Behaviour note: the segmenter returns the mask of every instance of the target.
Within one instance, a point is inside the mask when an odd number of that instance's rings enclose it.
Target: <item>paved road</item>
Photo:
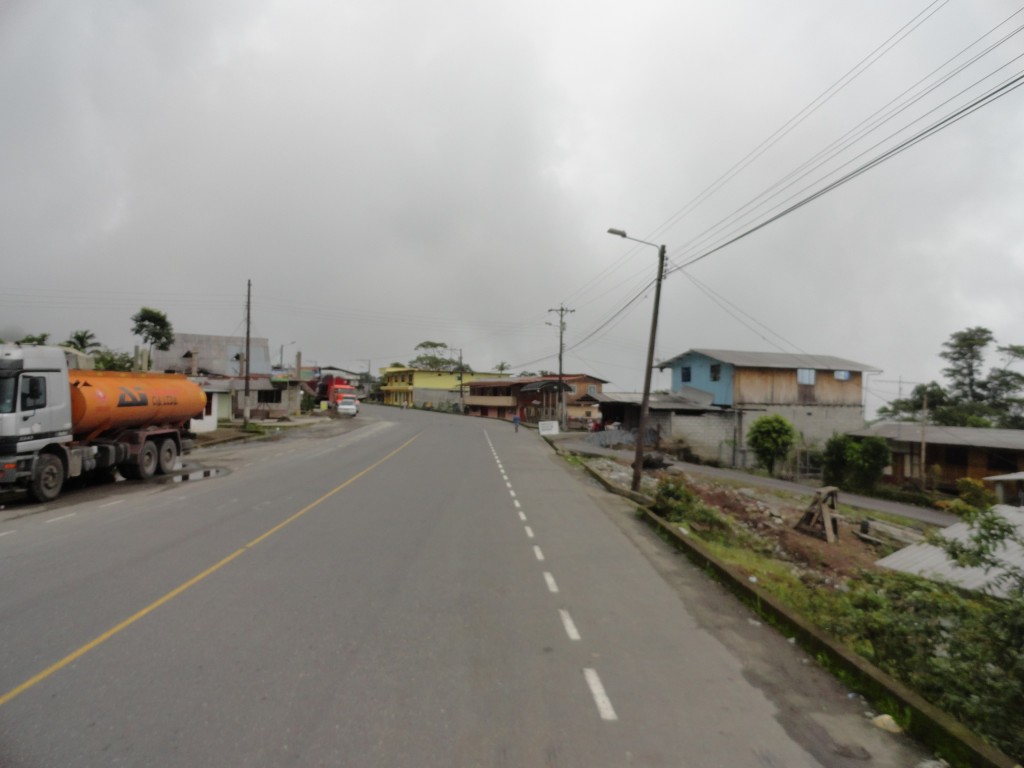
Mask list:
[[[756,623],[723,592],[663,546],[631,514],[631,506],[591,485],[533,433],[490,421],[369,406],[360,417],[269,442],[205,450],[200,459],[230,472],[209,480],[161,485],[134,484],[69,494],[60,504],[0,524],[0,753],[4,768],[63,766],[660,766],[713,767],[912,766],[924,757],[914,745],[867,725],[861,706],[784,639]]]

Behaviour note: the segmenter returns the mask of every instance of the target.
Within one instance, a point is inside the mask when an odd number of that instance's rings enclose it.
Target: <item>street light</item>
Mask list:
[[[639,493],[642,473],[644,433],[649,411],[651,380],[660,301],[660,295],[666,257],[666,248],[664,244],[660,245],[628,236],[625,231],[617,229],[609,229],[608,233],[619,237],[655,247],[659,249],[659,259],[651,327],[646,363],[643,391],[640,414],[636,438],[636,446],[632,484],[631,489]]]

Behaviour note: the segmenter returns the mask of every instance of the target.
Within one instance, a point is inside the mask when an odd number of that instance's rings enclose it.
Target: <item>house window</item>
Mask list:
[[[681,382],[686,383],[691,382],[691,369],[689,366],[681,367],[680,372]]]
[[[597,393],[597,386],[594,384],[590,384],[587,388],[587,393],[590,395],[596,395]]]
[[[943,453],[943,457],[947,466],[966,468],[968,465],[968,448],[965,446],[945,446]]]
[[[577,393],[577,389],[575,384],[567,384],[567,391],[566,389],[567,394],[575,395]]]
[[[1015,453],[1011,451],[988,450],[987,455],[987,469],[994,472],[1008,473],[1017,471],[1017,457]]]
[[[816,371],[813,369],[797,369],[797,383],[800,385],[814,386],[816,379]]]
[[[710,377],[711,381],[719,381],[721,377],[721,364],[714,364],[710,366]]]
[[[838,381],[848,381],[851,379],[851,375],[850,371],[842,370],[838,370],[834,372],[834,378]]]

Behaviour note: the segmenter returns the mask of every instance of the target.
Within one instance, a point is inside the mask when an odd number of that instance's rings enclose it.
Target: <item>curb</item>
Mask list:
[[[624,497],[638,505],[648,525],[671,537],[670,541],[695,564],[725,586],[745,604],[780,630],[795,638],[803,649],[816,657],[827,659],[829,671],[841,670],[844,676],[843,682],[862,695],[878,709],[889,709],[905,715],[907,733],[955,765],[965,765],[974,768],[1021,768],[1017,762],[1001,751],[985,742],[961,723],[811,624],[765,591],[749,582],[742,573],[718,559],[696,541],[682,534],[676,527],[651,512],[652,499],[613,484],[585,463],[582,467],[608,491]]]

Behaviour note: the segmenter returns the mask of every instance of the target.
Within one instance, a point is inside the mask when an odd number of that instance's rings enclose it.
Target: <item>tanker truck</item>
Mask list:
[[[30,497],[41,502],[57,499],[66,480],[95,472],[119,472],[127,478],[144,479],[172,471],[179,456],[194,446],[187,428],[189,420],[203,412],[207,398],[199,386],[182,375],[83,370],[75,367],[75,352],[64,348],[0,343],[0,491],[19,487],[27,490]]]

